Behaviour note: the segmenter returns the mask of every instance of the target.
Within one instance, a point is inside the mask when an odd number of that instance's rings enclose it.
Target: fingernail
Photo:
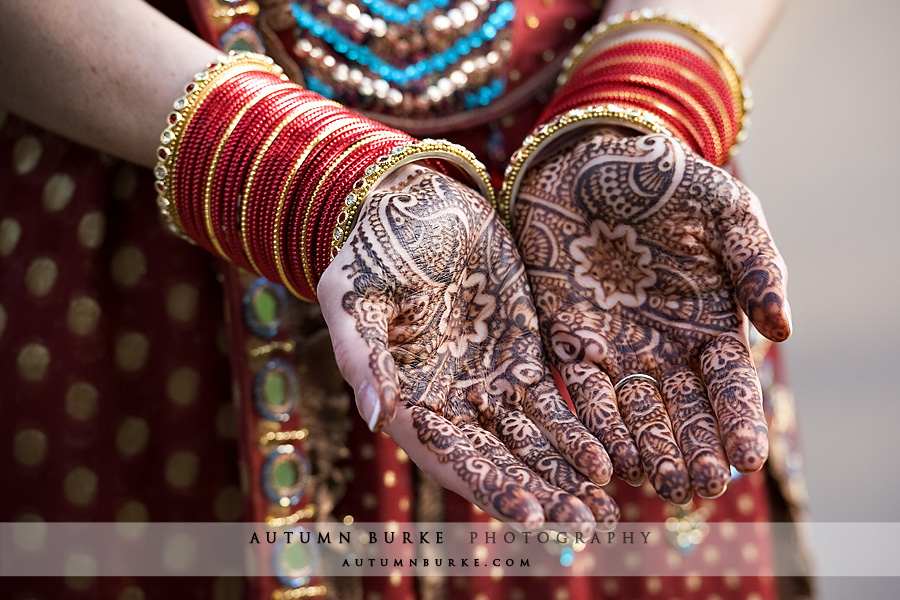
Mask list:
[[[375,427],[379,419],[381,406],[380,400],[373,386],[368,382],[364,382],[357,393],[357,405],[360,412],[367,424],[370,431],[375,431]]]
[[[723,485],[720,491],[712,495],[705,495],[698,491],[696,492],[699,497],[705,499],[716,499],[722,496],[727,490],[727,485]]]
[[[634,479],[625,479],[626,483],[635,488],[640,487],[644,484],[645,478],[644,473],[641,473],[639,477]]]

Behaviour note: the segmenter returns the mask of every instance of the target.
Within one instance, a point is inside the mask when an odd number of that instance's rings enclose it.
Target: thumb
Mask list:
[[[388,339],[387,326],[391,311],[389,304],[369,290],[368,293],[341,277],[327,277],[332,270],[340,270],[337,259],[325,273],[318,287],[318,295],[323,315],[328,326],[338,367],[345,379],[353,388],[358,410],[371,431],[381,431],[393,420],[398,397],[399,384],[395,362],[387,346]]]
[[[786,292],[787,268],[770,235],[757,200],[751,193],[751,204],[740,222],[733,226],[726,232],[723,250],[723,257],[735,288],[737,299],[741,307],[761,334],[775,342],[785,341],[790,335],[792,329],[791,314]]]

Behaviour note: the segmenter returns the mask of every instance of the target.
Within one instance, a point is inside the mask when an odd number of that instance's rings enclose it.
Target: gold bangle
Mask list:
[[[249,109],[268,96],[283,90],[298,87],[294,84],[280,84],[265,88],[240,109],[225,131],[216,147],[205,181],[203,203],[204,220],[208,236],[216,252],[223,258],[228,259],[216,236],[211,217],[211,199],[212,185],[220,156],[230,136]]]
[[[383,137],[385,138],[398,135],[393,131],[377,131],[350,145],[326,170],[320,178],[314,190],[310,196],[302,225],[300,242],[301,246],[301,256],[303,273],[311,290],[316,289],[313,279],[313,273],[309,262],[306,231],[311,217],[311,209],[317,196],[335,168],[339,165],[353,152],[364,144],[369,143]]]
[[[486,169],[468,149],[444,140],[425,139],[393,148],[390,154],[378,157],[374,164],[367,166],[362,177],[355,182],[351,191],[345,199],[344,205],[339,213],[332,236],[330,260],[332,262],[348,238],[361,208],[369,194],[376,188],[378,184],[397,168],[416,161],[430,158],[445,161],[461,170],[491,203],[495,203],[495,195]]]
[[[280,191],[274,221],[274,240],[273,249],[275,264],[282,282],[289,291],[297,297],[308,302],[314,302],[314,298],[309,298],[301,294],[291,284],[287,276],[282,260],[279,241],[281,240],[280,229],[288,192],[295,177],[314,148],[328,137],[343,128],[358,123],[360,119],[344,117],[329,123],[327,127],[320,132],[316,136],[304,149],[293,165],[284,182]]]
[[[608,35],[624,28],[649,24],[665,26],[685,33],[709,55],[725,80],[739,113],[739,125],[731,151],[733,155],[738,144],[746,138],[752,99],[750,91],[743,82],[743,68],[735,53],[714,33],[706,26],[680,15],[672,14],[662,9],[644,9],[639,11],[629,12],[613,16],[598,24],[586,33],[563,62],[562,71],[557,81],[558,86],[564,85],[591,48]]]
[[[163,219],[168,228],[179,237],[193,243],[184,232],[172,194],[172,187],[179,151],[187,125],[210,91],[232,76],[240,72],[256,70],[270,73],[288,81],[282,70],[270,57],[252,53],[233,53],[221,56],[204,71],[196,73],[184,89],[184,94],[173,102],[173,112],[169,114],[167,126],[160,135],[160,146],[157,151],[158,161],[154,169],[155,187],[157,194],[157,204]]]
[[[553,140],[564,134],[581,127],[603,124],[620,126],[624,124],[643,133],[659,133],[672,135],[655,114],[635,108],[623,107],[614,104],[604,104],[575,109],[556,116],[548,122],[540,125],[525,138],[519,149],[514,152],[504,175],[503,185],[497,200],[497,210],[511,231],[515,197],[526,169],[544,148]]]
[[[725,140],[733,143],[735,138],[731,120],[731,116],[720,95],[713,90],[709,83],[699,77],[691,70],[669,60],[653,57],[641,57],[634,55],[605,60],[592,65],[593,69],[599,70],[608,67],[624,64],[648,64],[660,66],[676,71],[680,75],[703,89],[706,94],[715,105],[723,124]]]
[[[336,102],[328,100],[320,100],[303,104],[287,115],[270,134],[256,153],[245,183],[241,203],[239,227],[242,245],[246,260],[250,264],[254,271],[258,273],[259,269],[252,257],[249,244],[249,236],[247,231],[248,221],[248,208],[249,200],[258,170],[265,155],[282,130],[295,119],[305,114],[310,110],[320,107],[330,105],[339,106]],[[314,140],[304,151],[302,157],[305,158],[317,142]]]
[[[658,110],[665,114],[663,115],[656,115],[664,127],[667,120],[669,123],[676,122],[689,131],[699,145],[703,141],[699,131],[682,115],[669,106],[647,95],[631,92],[625,92],[605,91],[594,93],[584,99],[588,101],[613,102],[631,100],[641,101],[654,106]]]

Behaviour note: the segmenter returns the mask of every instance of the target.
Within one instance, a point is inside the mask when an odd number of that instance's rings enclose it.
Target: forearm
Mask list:
[[[217,56],[218,51],[141,0],[95,0],[74,4],[62,0],[42,0],[38,2],[14,2],[7,5],[0,23],[0,103],[13,113],[63,136],[116,156],[147,166],[153,165],[161,131],[174,100],[183,93],[183,87],[192,75]]]
[[[721,37],[736,53],[739,58],[746,64],[750,61],[770,28],[785,0],[755,0],[751,2],[744,0],[660,0],[650,3],[646,0],[607,0],[604,17],[642,8],[659,8],[689,17],[708,26]]]

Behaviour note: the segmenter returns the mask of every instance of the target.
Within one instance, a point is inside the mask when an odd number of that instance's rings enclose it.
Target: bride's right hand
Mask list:
[[[388,432],[426,473],[495,517],[536,527],[547,521],[592,525],[596,521],[611,528],[620,511],[599,485],[608,482],[613,469],[604,449],[568,408],[555,385],[545,361],[523,264],[510,235],[486,199],[467,187],[426,167],[409,166],[399,169],[370,196],[348,241],[321,279],[317,293],[330,331],[339,368],[355,390],[358,409],[371,428]]]

